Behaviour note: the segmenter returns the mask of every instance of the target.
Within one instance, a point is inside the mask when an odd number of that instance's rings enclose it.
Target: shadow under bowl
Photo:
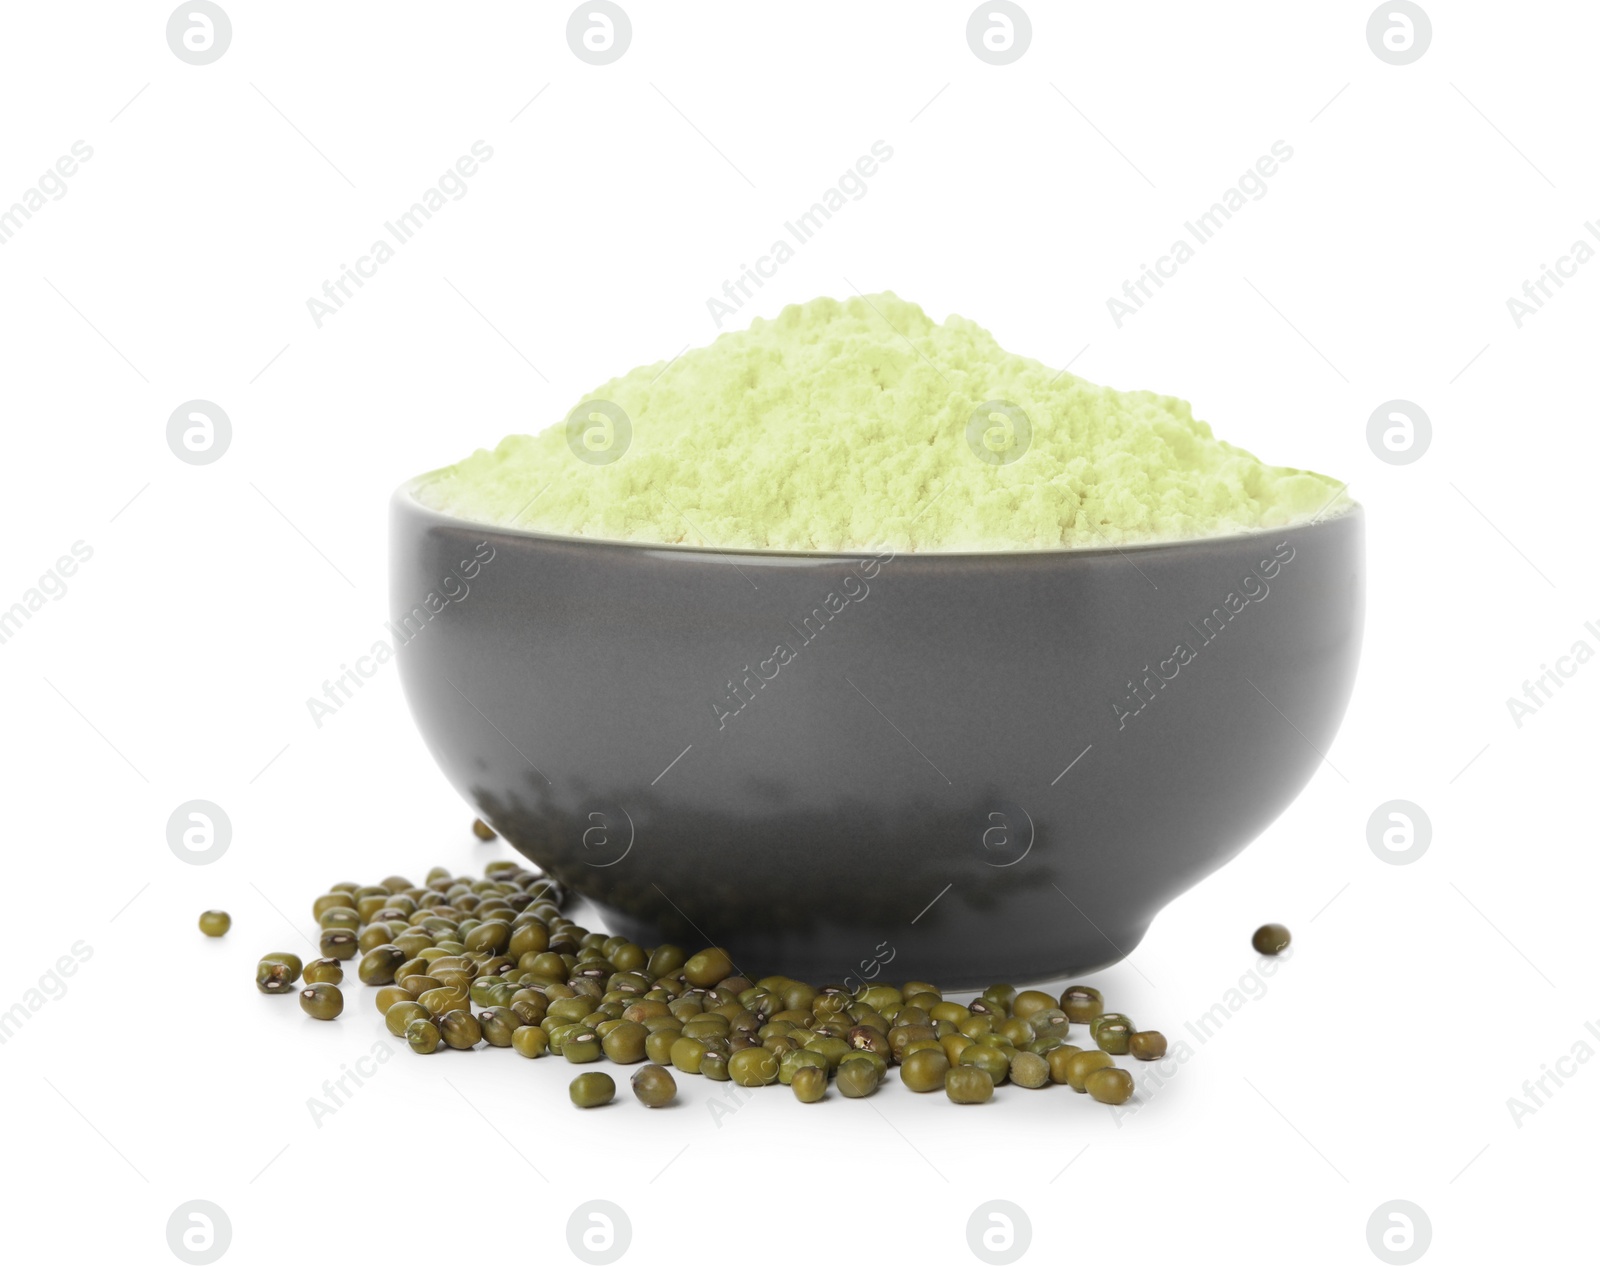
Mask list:
[[[642,944],[724,945],[747,976],[783,973],[818,983],[926,979],[950,989],[1073,976],[1128,955],[1163,905],[1234,856],[1292,801],[1319,766],[1344,713],[1358,665],[1364,604],[1362,510],[1272,531],[1123,548],[995,554],[798,554],[602,542],[478,525],[425,508],[405,485],[392,499],[391,627],[405,691],[423,739],[449,780],[514,847],[602,908],[609,928]]]

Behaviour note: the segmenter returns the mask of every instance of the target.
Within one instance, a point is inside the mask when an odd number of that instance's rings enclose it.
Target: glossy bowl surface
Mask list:
[[[1130,548],[998,554],[807,555],[600,542],[476,525],[425,508],[405,486],[392,499],[391,621],[405,690],[421,734],[448,779],[517,849],[602,907],[610,928],[642,943],[723,944],[750,974],[786,973],[820,983],[923,978],[954,988],[1060,977],[1112,963],[1132,951],[1161,907],[1240,851],[1289,804],[1318,768],[1340,722],[1357,672],[1363,616],[1363,518],[1359,506],[1317,522],[1266,532]]]

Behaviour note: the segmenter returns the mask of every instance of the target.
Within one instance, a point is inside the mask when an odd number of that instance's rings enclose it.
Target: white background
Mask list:
[[[168,1263],[167,1216],[194,1197],[220,1204],[233,1224],[227,1263],[365,1254],[379,1245],[568,1262],[567,1216],[593,1197],[623,1206],[634,1229],[629,1261],[812,1244],[838,1254],[864,1239],[931,1262],[968,1262],[967,1217],[995,1197],[1028,1212],[1034,1262],[1139,1251],[1172,1260],[1372,1262],[1365,1227],[1383,1201],[1415,1201],[1433,1226],[1428,1261],[1493,1262],[1570,1254],[1592,1199],[1599,1068],[1588,1063],[1518,1125],[1506,1102],[1600,1025],[1593,940],[1595,704],[1600,665],[1588,665],[1519,729],[1504,703],[1600,620],[1593,562],[1594,346],[1600,263],[1590,263],[1518,330],[1504,302],[1600,214],[1593,146],[1595,9],[1432,2],[1433,45],[1414,65],[1388,66],[1367,47],[1368,4],[1031,4],[1033,44],[1012,66],[985,65],[966,46],[964,3],[632,4],[633,44],[613,66],[585,65],[566,45],[567,5],[229,4],[233,44],[214,65],[186,65],[165,44],[165,4],[7,5],[0,47],[0,207],[83,139],[94,155],[0,250],[0,354],[5,394],[0,608],[20,599],[76,540],[94,556],[0,651],[7,854],[0,1010],[18,1002],[80,940],[93,957],[0,1048],[7,1256]],[[773,1091],[717,1122],[706,1083],[686,1077],[679,1109],[571,1110],[564,1063],[493,1052],[419,1060],[403,1050],[320,1127],[306,1101],[386,1034],[363,988],[331,1026],[251,988],[257,955],[305,945],[312,897],[333,881],[477,866],[510,850],[482,845],[414,733],[392,667],[319,730],[304,701],[382,633],[387,492],[406,477],[559,418],[597,382],[715,335],[705,302],[880,138],[895,157],[745,311],[878,288],[989,324],[1004,345],[1102,382],[1180,393],[1224,436],[1266,457],[1347,478],[1369,514],[1369,617],[1361,678],[1341,734],[1301,799],[1238,860],[1166,909],[1132,959],[1096,979],[1113,1003],[1196,1051],[1124,1118],[1065,1091],[1003,1091],[981,1111],[903,1092],[806,1108]],[[1118,330],[1104,303],[1279,139],[1295,156],[1146,309]],[[469,186],[321,330],[304,303],[480,138],[495,151]],[[1204,1046],[1184,1031],[1255,967],[1247,935],[1267,918],[1294,928],[1291,960]],[[1366,445],[1367,416],[1392,397],[1416,401],[1433,419],[1433,446],[1414,465],[1386,465]],[[167,849],[167,815],[195,796],[222,804],[235,828],[227,856],[197,868]],[[1432,848],[1413,865],[1389,866],[1367,847],[1367,818],[1392,797],[1417,802],[1433,821]],[[168,414],[197,397],[228,411],[234,440],[214,466],[181,464],[164,440]],[[235,914],[230,937],[202,940],[194,917],[217,905]]]

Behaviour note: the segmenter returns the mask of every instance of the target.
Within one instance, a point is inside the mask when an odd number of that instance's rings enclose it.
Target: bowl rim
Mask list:
[[[846,561],[883,558],[886,551],[896,559],[990,561],[1012,558],[1036,559],[1092,559],[1162,550],[1222,546],[1302,531],[1350,518],[1364,519],[1364,506],[1352,497],[1333,514],[1324,513],[1291,523],[1222,534],[1085,547],[1034,548],[1011,550],[900,550],[890,546],[834,551],[814,551],[642,541],[558,534],[462,518],[423,503],[415,493],[421,484],[449,468],[442,468],[409,478],[393,490],[391,505],[451,527],[478,530],[486,534],[558,545],[617,549],[669,555],[716,556],[813,562]],[[1334,497],[1348,491],[1345,484]]]

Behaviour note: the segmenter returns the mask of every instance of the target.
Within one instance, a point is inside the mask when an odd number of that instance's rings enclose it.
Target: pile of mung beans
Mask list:
[[[636,1099],[650,1108],[670,1104],[678,1091],[673,1071],[749,1087],[786,1084],[803,1104],[824,1099],[830,1082],[844,1099],[871,1096],[894,1069],[910,1092],[942,1091],[956,1104],[987,1103],[1002,1083],[1034,1090],[1061,1083],[1104,1104],[1122,1104],[1134,1094],[1134,1079],[1112,1057],[1154,1061],[1166,1055],[1166,1038],[1104,1008],[1099,990],[1071,984],[1060,995],[996,984],[962,1004],[929,983],[816,986],[784,976],[746,977],[721,947],[688,952],[668,943],[647,949],[624,938],[588,931],[561,915],[566,894],[558,881],[499,860],[478,881],[434,867],[420,886],[394,875],[376,885],[336,884],[313,902],[322,956],[306,963],[291,953],[270,953],[259,961],[255,982],[263,994],[297,992],[305,1014],[330,1021],[342,1014],[345,964],[355,959],[358,980],[372,988],[387,1029],[424,1056],[447,1048],[506,1047],[527,1058],[559,1057],[571,1064],[639,1065],[630,1082]],[[617,1088],[609,1073],[585,1070],[569,1086],[572,1103],[585,1108],[611,1103]],[[222,912],[206,912],[201,929],[212,933]],[[1083,1047],[1068,1041],[1076,1026],[1087,1034]]]

